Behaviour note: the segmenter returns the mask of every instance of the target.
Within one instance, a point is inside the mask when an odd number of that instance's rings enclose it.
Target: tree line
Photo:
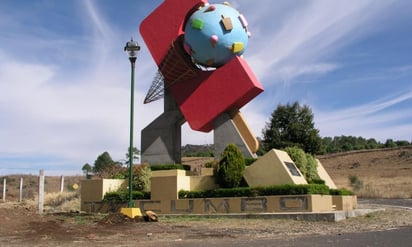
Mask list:
[[[384,142],[377,142],[375,138],[366,139],[362,137],[349,136],[343,136],[328,137],[322,137],[322,143],[321,148],[317,154],[326,154],[342,152],[357,150],[376,149],[383,148],[390,148],[408,146],[412,144],[405,140],[401,140],[395,141],[392,139],[388,139]]]
[[[326,154],[356,150],[399,147],[411,145],[410,141],[402,140],[395,141],[392,139],[387,139],[384,143],[376,141],[374,138],[366,139],[362,137],[346,136],[324,137],[320,137],[319,130],[314,127],[314,115],[308,105],[301,106],[297,101],[292,104],[280,105],[272,112],[269,122],[266,123],[265,127],[262,131],[263,137],[261,144],[263,153],[273,148],[279,149],[283,149],[294,146],[301,148],[307,153],[314,154]]]

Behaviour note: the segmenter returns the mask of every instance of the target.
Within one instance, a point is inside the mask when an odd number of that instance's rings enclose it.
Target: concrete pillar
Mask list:
[[[2,199],[4,203],[6,200],[6,190],[7,180],[5,177],[3,180],[3,194]]]
[[[181,125],[184,124],[185,120],[182,114],[176,105],[175,100],[166,90],[164,98],[164,113],[157,118],[142,130],[141,136],[141,161],[149,163],[150,165],[163,164],[168,164],[181,163]]]
[[[61,176],[60,181],[60,192],[62,193],[64,190],[64,176]]]
[[[20,181],[19,192],[19,202],[22,202],[23,192],[23,177],[20,177]]]
[[[44,198],[44,184],[45,182],[44,171],[42,168],[39,172],[39,184],[38,201],[38,212],[39,214],[43,214]]]

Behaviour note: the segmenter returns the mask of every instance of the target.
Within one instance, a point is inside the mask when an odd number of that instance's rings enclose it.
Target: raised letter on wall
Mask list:
[[[263,212],[267,211],[267,198],[263,198],[265,197],[261,198],[245,198],[241,199],[241,211],[252,211]]]
[[[204,202],[204,213],[216,213],[221,212],[220,209],[223,209],[223,213],[229,213],[230,209],[229,199],[223,199],[216,207],[210,199],[205,199]],[[213,209],[213,211],[211,212],[211,209]]]
[[[179,200],[179,202],[183,202],[178,204],[182,205],[180,204],[184,203],[185,204],[187,204],[187,208],[180,209],[176,208],[176,200],[171,200],[170,207],[171,214],[172,213],[192,213],[193,211],[194,205],[194,201],[192,200]]]

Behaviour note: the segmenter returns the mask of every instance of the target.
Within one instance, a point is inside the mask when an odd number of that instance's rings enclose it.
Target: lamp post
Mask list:
[[[129,208],[133,208],[134,204],[132,196],[132,192],[133,170],[133,133],[134,111],[134,76],[135,64],[137,53],[140,49],[140,47],[136,41],[135,40],[134,42],[132,37],[131,40],[127,42],[124,48],[124,52],[125,50],[128,54],[131,65],[131,92],[130,115],[130,134],[129,157],[129,205],[128,203]]]

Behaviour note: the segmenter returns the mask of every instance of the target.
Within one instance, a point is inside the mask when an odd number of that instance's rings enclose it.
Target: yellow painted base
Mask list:
[[[142,213],[141,212],[140,208],[121,208],[121,209],[120,213],[124,215],[129,217],[129,218],[133,219],[137,216],[139,217],[143,217]]]

